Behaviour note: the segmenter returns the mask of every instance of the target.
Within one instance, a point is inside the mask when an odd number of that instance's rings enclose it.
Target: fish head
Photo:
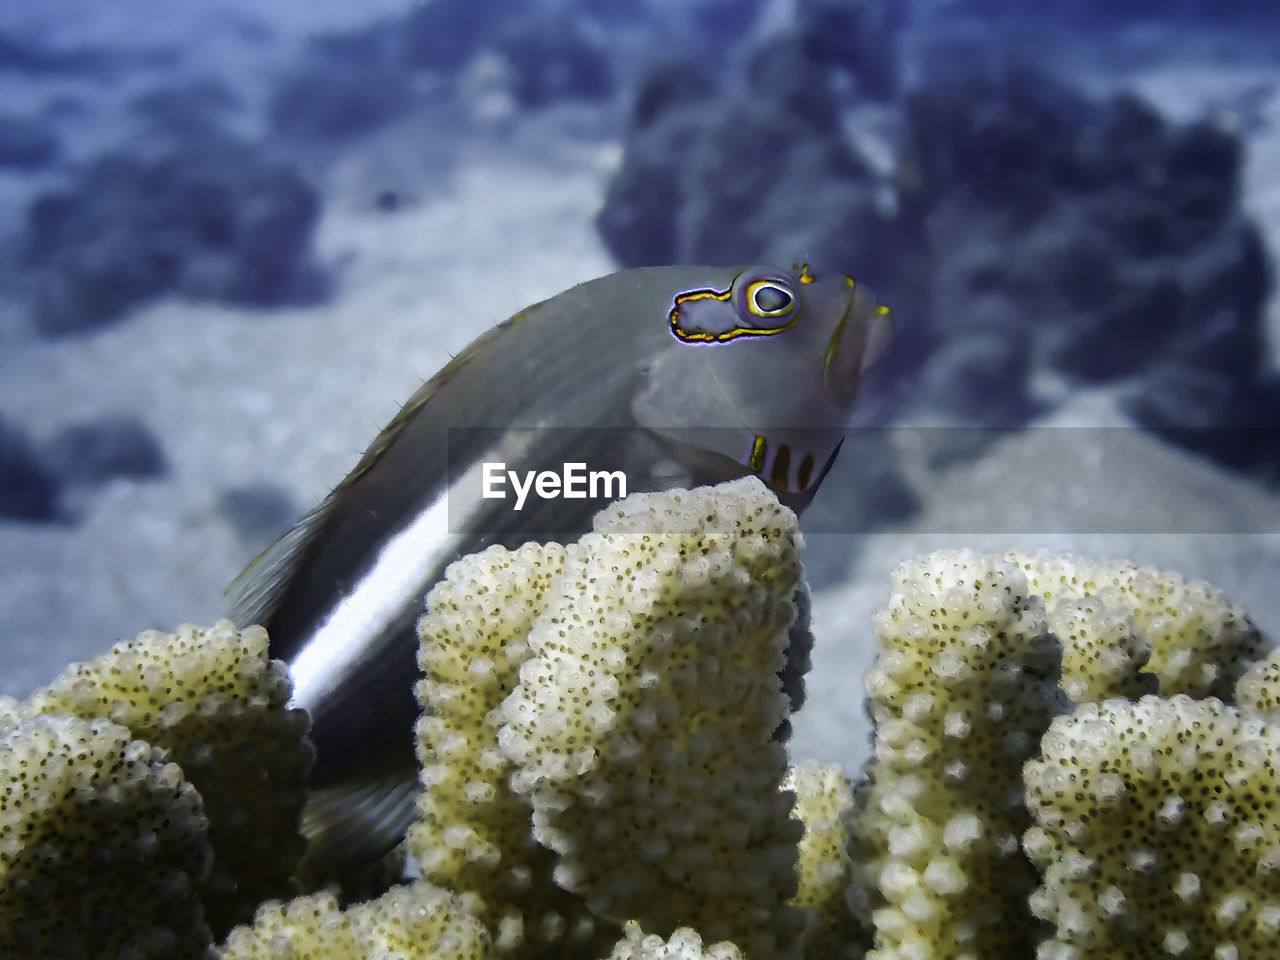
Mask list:
[[[686,447],[732,461],[745,473],[755,473],[791,504],[806,505],[836,455],[864,373],[887,348],[892,318],[870,290],[842,274],[813,271],[807,264],[785,270],[761,265],[708,273],[708,283],[672,291],[666,320],[671,340],[652,358],[632,407],[638,423]]]

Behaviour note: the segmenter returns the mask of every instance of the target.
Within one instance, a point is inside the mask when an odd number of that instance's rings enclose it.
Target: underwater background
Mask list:
[[[902,559],[943,547],[1048,549],[1127,558],[1218,584],[1273,637],[1280,636],[1280,319],[1273,262],[1280,240],[1280,14],[1261,2],[1118,0],[595,0],[269,3],[60,0],[0,5],[0,694],[20,695],[144,628],[211,622],[225,611],[224,589],[241,567],[331,489],[412,391],[478,334],[528,304],[618,268],[663,263],[811,262],[855,276],[895,310],[896,341],[870,381],[843,452],[804,519],[816,638],[807,707],[794,719],[793,754],[858,769],[867,752],[862,679],[875,649],[869,614],[888,599],[889,571]]]

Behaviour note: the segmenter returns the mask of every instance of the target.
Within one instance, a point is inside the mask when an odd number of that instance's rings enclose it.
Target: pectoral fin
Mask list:
[[[414,813],[414,802],[419,788],[411,769],[386,775],[379,779],[351,782],[342,786],[312,791],[303,813],[301,830],[308,843],[305,863],[309,877],[343,882],[342,872],[349,864],[365,865],[384,856],[403,840]]]

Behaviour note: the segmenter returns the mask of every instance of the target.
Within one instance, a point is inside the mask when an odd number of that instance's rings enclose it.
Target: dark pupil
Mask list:
[[[771,313],[785,309],[792,304],[792,296],[785,291],[776,287],[766,286],[756,290],[754,296],[756,307],[763,313]]]

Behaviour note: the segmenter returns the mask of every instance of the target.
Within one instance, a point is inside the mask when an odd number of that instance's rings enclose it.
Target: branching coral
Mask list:
[[[644,935],[638,923],[630,920],[625,926],[624,936],[605,960],[744,960],[741,952],[733,943],[724,942],[704,947],[701,936],[693,928],[684,927],[677,929],[666,941],[655,935]]]
[[[497,708],[518,682],[520,666],[532,655],[525,638],[545,606],[544,595],[563,569],[564,547],[528,544],[513,552],[496,546],[451,565],[444,580],[433,589],[428,600],[429,614],[421,620],[419,662],[426,676],[416,688],[425,713],[416,728],[425,789],[418,799],[419,820],[410,827],[409,846],[425,877],[435,883],[478,896],[478,913],[497,934],[496,946],[505,952],[518,948],[524,957],[544,948],[557,955],[566,948],[565,940],[585,946],[595,941],[596,924],[582,900],[554,885],[555,854],[535,842],[530,831],[531,810],[527,801],[508,788],[513,766],[498,750]],[[605,924],[609,942],[615,936],[611,925]]]
[[[805,956],[816,958],[861,957],[869,938],[855,918],[846,900],[856,871],[848,850],[849,836],[846,822],[854,807],[852,785],[839,765],[822,765],[806,762],[793,769],[784,786],[797,794],[794,814],[804,825],[797,864],[799,888],[791,903],[805,910],[807,917],[804,939]]]
[[[1047,630],[1042,601],[1028,594],[1026,578],[1014,563],[965,552],[942,552],[901,565],[895,572],[892,601],[874,619],[881,652],[866,682],[876,726],[873,758],[852,825],[852,855],[862,871],[871,902],[861,906],[875,927],[875,947],[868,958],[973,958],[1026,955],[1033,936],[1019,905],[1034,886],[1035,876],[1019,850],[1018,839],[1029,823],[1022,801],[1021,770],[1062,701],[1056,688],[1061,648]]]
[[[1050,630],[1063,644],[1062,689],[1076,703],[1099,701],[1110,696],[1138,697],[1157,690],[1159,680],[1154,674],[1140,672],[1151,657],[1152,643],[1136,625],[1132,609],[1108,606],[1097,596],[1060,599],[1047,610],[1047,621]]]
[[[5,780],[0,800],[0,956],[24,960],[88,960],[119,956],[144,960],[202,956],[211,939],[192,888],[206,875],[211,858],[201,798],[163,750],[135,739],[126,728],[103,718],[89,722],[69,716],[31,716],[20,719],[11,711],[0,719],[0,775]]]
[[[532,802],[534,837],[561,856],[556,882],[582,895],[594,913],[619,921],[636,918],[645,929],[661,934],[688,923],[714,939],[733,939],[748,955],[785,956],[794,951],[802,917],[785,906],[796,889],[794,866],[800,826],[789,818],[792,795],[779,789],[787,771],[785,749],[770,738],[788,712],[779,679],[800,576],[795,518],[753,478],[727,486],[639,498],[597,516],[596,531],[568,548],[564,569],[527,641],[534,655],[520,670],[520,683],[502,706],[501,749],[517,768],[511,785]]]
[[[73,715],[82,718],[107,717],[127,727],[134,737],[166,749],[202,797],[215,857],[212,869],[198,890],[210,925],[218,935],[249,915],[261,900],[293,893],[289,881],[304,847],[297,826],[305,796],[303,784],[310,761],[304,712],[285,708],[292,687],[283,664],[267,659],[267,633],[256,626],[237,632],[229,621],[222,621],[207,631],[184,624],[174,635],[148,631],[87,664],[74,664],[49,686],[34,693],[21,709],[32,713]]]
[[[1029,952],[1036,940],[1042,960],[1083,960],[1095,957],[1212,956],[1217,960],[1257,955],[1280,929],[1280,843],[1275,757],[1280,740],[1259,714],[1274,705],[1276,654],[1249,670],[1239,682],[1241,709],[1187,696],[1181,690],[1229,692],[1267,643],[1245,614],[1211,586],[1129,563],[1009,554],[1002,558],[943,552],[899,568],[890,607],[876,616],[883,651],[867,682],[877,723],[875,759],[859,792],[851,849],[880,887],[871,890],[876,939],[875,957],[947,958]],[[1037,824],[1024,833],[1025,849],[1040,870],[1040,885],[1027,901],[1018,887],[1027,877],[1014,835],[1004,835],[1005,875],[977,874],[962,856],[947,870],[953,841],[990,837],[992,826],[1025,819],[1024,800]],[[985,815],[966,818],[969,757],[975,717],[1007,716],[1007,677],[1020,677],[1015,698],[1032,722],[977,743],[986,766],[974,783],[992,798],[1004,792],[1013,802],[1000,813],[988,803]],[[1037,618],[1025,616],[1044,602],[1050,607],[1047,623],[1064,644],[1063,688],[1079,703],[1072,711],[1052,698],[1053,656],[1035,664]],[[1021,614],[1021,626],[999,627],[992,636],[1009,646],[985,663],[946,639],[986,621],[1000,608]],[[922,808],[952,816],[942,835],[920,829]],[[998,949],[984,937],[999,915]],[[1036,929],[1035,916],[1055,924],[1047,933]],[[1149,652],[1155,677],[1139,673]],[[1038,753],[1020,772],[1015,757]],[[1001,905],[990,899],[1000,889],[1007,894]],[[1158,685],[1163,696],[1138,696]]]
[[[1253,664],[1241,678],[1236,687],[1236,701],[1241,710],[1248,710],[1262,715],[1273,721],[1280,721],[1280,646],[1269,651],[1267,656]]]
[[[1040,595],[1051,609],[1062,600],[1095,598],[1107,608],[1129,610],[1138,628],[1150,639],[1151,652],[1147,668],[1157,676],[1159,693],[1166,698],[1182,692],[1194,697],[1230,698],[1239,676],[1271,645],[1240,607],[1228,600],[1220,590],[1202,581],[1188,581],[1178,575],[1124,561],[1095,561],[1069,555],[1056,557],[1012,552],[1005,555],[1024,569],[1031,592]],[[1134,660],[1141,657],[1140,647],[1125,643],[1114,656]],[[1106,692],[1132,696],[1132,690],[1115,688]]]
[[[1039,955],[1041,960],[1173,956],[1235,960],[1267,954],[1280,937],[1280,726],[1280,654],[1219,590],[1124,562],[947,551],[900,565],[890,601],[875,619],[880,655],[866,682],[876,728],[873,760],[855,791],[840,768],[801,764],[789,772],[782,735],[804,655],[779,679],[789,644],[806,634],[796,520],[754,479],[715,488],[634,496],[598,516],[594,531],[576,543],[489,549],[451,566],[420,625],[422,794],[408,846],[425,878],[344,910],[331,893],[261,904],[253,923],[232,930],[219,960],[397,960],[561,957],[576,960],[766,960],[841,956],[933,960]],[[97,958],[207,960],[211,935],[273,891],[287,891],[299,848],[296,825],[308,752],[282,667],[269,663],[264,632],[225,625],[144,636],[87,665],[77,665],[25,702],[0,701],[0,955],[27,960]]]
[[[1041,743],[1043,757],[1026,767],[1027,802],[1038,825],[1026,834],[1025,846],[1043,873],[1043,883],[1029,901],[1035,914],[1055,924],[1056,936],[1041,945],[1038,956],[1046,960],[1084,960],[1154,956],[1240,958],[1273,955],[1280,930],[1280,730],[1215,699],[1199,701],[1180,694],[1172,698],[1145,697],[1136,703],[1117,699],[1081,706],[1072,716],[1056,719]]]
[[[51,803],[22,807],[31,796],[29,758],[8,752],[6,817],[22,809],[30,836],[57,836],[57,861],[69,866],[43,879],[38,901],[22,894],[29,882],[22,871],[6,873],[8,897],[0,911],[0,929],[22,931],[34,925],[56,939],[34,938],[31,955],[74,956],[61,945],[82,942],[91,956],[113,955],[103,932],[114,924],[132,937],[154,909],[164,912],[161,922],[181,931],[198,925],[207,946],[210,937],[205,921],[220,936],[236,918],[249,915],[264,895],[287,893],[302,845],[297,826],[311,750],[305,739],[305,714],[285,708],[291,685],[282,664],[268,660],[266,633],[254,627],[238,632],[225,620],[207,631],[184,625],[176,634],[145,633],[89,663],[72,665],[62,676],[24,701],[4,704],[17,730],[7,736],[19,745],[26,730],[64,730],[67,737],[83,737],[83,729],[113,730],[111,743],[96,735],[83,749],[106,750],[94,780],[80,758],[65,784],[89,810]],[[91,847],[94,836],[141,829],[141,849],[156,845],[167,829],[144,825],[166,819],[162,800],[134,809],[156,776],[142,759],[164,766],[173,824],[187,824],[194,803],[206,854],[199,867],[184,866],[181,884],[160,853],[151,864],[160,881],[127,883],[112,879],[126,861]],[[161,947],[139,946],[146,956],[195,956],[192,935],[183,934]],[[83,901],[90,906],[60,911],[56,929],[40,927],[43,905]],[[33,847],[6,824],[4,842],[30,868]],[[118,896],[119,919],[105,916],[85,890]],[[84,828],[62,822],[70,817],[93,826]]]
[[[431,613],[421,622],[423,680],[418,692],[428,710],[418,728],[426,789],[410,839],[428,877],[476,893],[502,948],[567,938],[581,941],[633,918],[661,936],[688,922],[708,936],[736,940],[766,956],[795,951],[802,918],[786,904],[793,891],[798,825],[788,817],[792,795],[779,789],[786,772],[785,750],[771,738],[789,709],[779,678],[801,580],[795,519],[755,479],[708,490],[639,496],[598,517],[595,532],[566,548],[526,546],[514,553],[496,547],[456,565],[430,598]]]
[[[393,888],[379,899],[342,910],[330,892],[298,898],[286,904],[275,901],[260,906],[252,925],[234,929],[219,955],[221,960],[439,960],[483,960],[491,955],[489,932],[458,897],[422,882]]]

